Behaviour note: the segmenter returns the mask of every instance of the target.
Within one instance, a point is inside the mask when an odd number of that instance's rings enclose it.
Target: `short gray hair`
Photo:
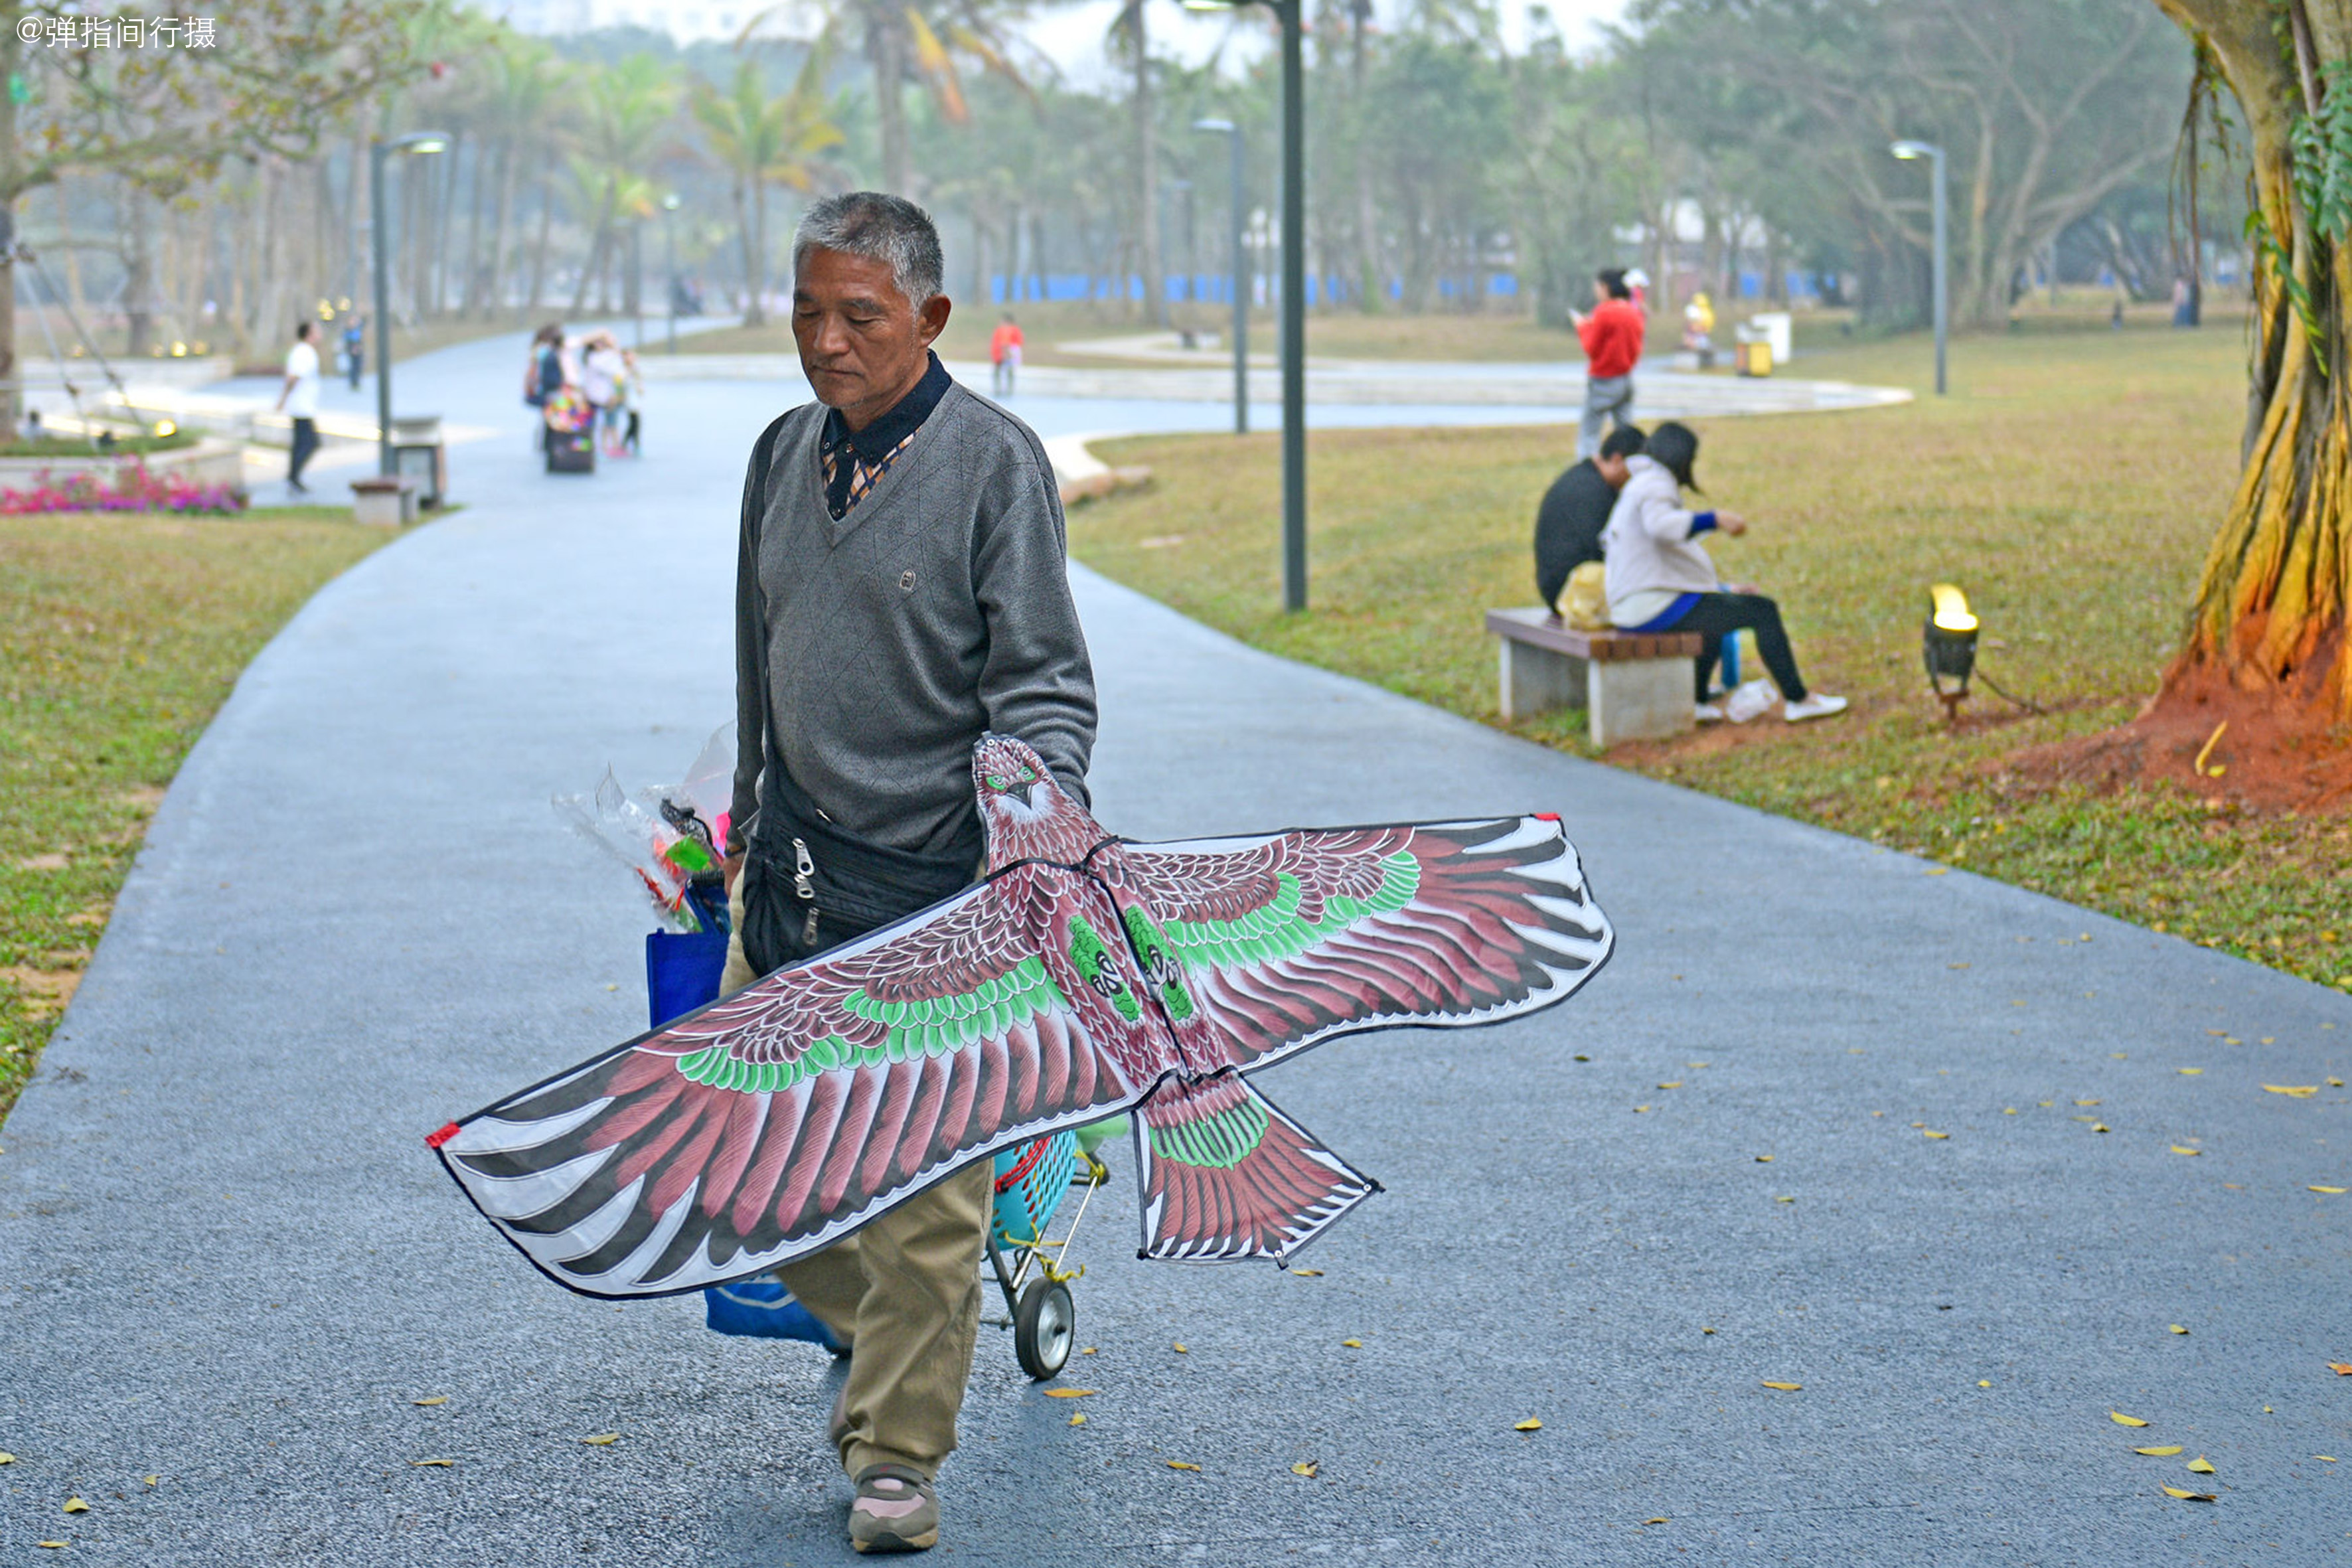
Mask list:
[[[887,263],[896,286],[917,309],[943,292],[943,258],[935,222],[920,206],[901,197],[878,192],[857,191],[823,198],[806,210],[796,229],[793,257],[796,273],[810,249],[823,248]]]

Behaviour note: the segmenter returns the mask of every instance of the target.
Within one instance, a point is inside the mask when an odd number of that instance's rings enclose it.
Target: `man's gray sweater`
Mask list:
[[[771,455],[764,499],[755,492],[756,451],[742,505],[737,603],[739,750],[729,848],[739,853],[751,840],[762,769],[776,758],[829,819],[854,834],[895,848],[935,855],[971,837],[977,816],[970,751],[984,730],[1015,736],[1037,750],[1063,785],[1082,800],[1097,718],[1092,672],[1066,575],[1065,521],[1049,461],[1036,436],[1017,417],[958,385],[949,390],[875,487],[837,521],[825,505],[818,451],[826,409],[813,402],[781,417],[761,438]]]

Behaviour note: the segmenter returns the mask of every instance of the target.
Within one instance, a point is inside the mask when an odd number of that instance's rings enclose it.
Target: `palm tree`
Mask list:
[[[560,84],[552,48],[541,41],[500,29],[491,61],[490,131],[500,145],[494,221],[479,313],[487,319],[496,314],[509,264],[515,207],[522,164],[534,141],[549,135],[551,112]]]
[[[871,69],[879,133],[883,188],[901,195],[913,195],[908,123],[901,91],[909,77],[922,84],[947,121],[962,126],[971,117],[958,65],[959,58],[972,60],[1026,90],[1026,81],[1011,58],[1014,45],[1006,26],[1023,9],[1022,0],[822,0],[826,16],[813,44],[819,55],[855,35]],[[739,36],[739,45],[778,37],[788,16],[804,14],[800,5],[772,5],[755,14]]]
[[[672,68],[650,55],[630,55],[611,67],[587,73],[586,131],[581,174],[583,190],[594,205],[595,216],[589,253],[570,308],[576,316],[584,306],[591,280],[600,274],[612,241],[619,185],[626,176],[642,171],[660,150],[656,136],[675,110],[678,83]]]
[[[702,128],[709,156],[731,175],[746,279],[745,325],[762,325],[767,258],[765,192],[770,183],[805,192],[814,185],[820,158],[845,140],[822,94],[824,50],[812,48],[791,89],[781,98],[768,96],[757,63],[750,58],[740,59],[730,89],[723,91],[706,84],[692,101],[693,113]]]
[[[1158,152],[1146,6],[1148,0],[1126,0],[1111,23],[1108,38],[1115,47],[1125,46],[1133,76],[1130,107],[1135,139],[1139,261],[1145,287],[1144,310],[1160,326],[1168,325],[1169,314],[1159,219]]]

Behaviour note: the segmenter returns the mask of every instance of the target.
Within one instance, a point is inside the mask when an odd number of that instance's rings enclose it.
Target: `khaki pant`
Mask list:
[[[852,1345],[844,1408],[847,1425],[838,1446],[843,1469],[853,1477],[873,1464],[898,1463],[931,1478],[956,1446],[956,1423],[974,1356],[982,1294],[978,1270],[992,1192],[992,1167],[983,1161],[898,1205],[842,1242],[776,1271],[787,1287],[840,1340]],[[730,994],[758,979],[744,956],[740,935],[731,939],[719,994]],[[733,927],[740,933],[743,916],[739,895],[730,899]]]

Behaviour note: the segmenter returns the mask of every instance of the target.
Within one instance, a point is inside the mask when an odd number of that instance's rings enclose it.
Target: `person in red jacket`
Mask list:
[[[1630,425],[1634,391],[1632,374],[1641,357],[1645,324],[1641,310],[1633,301],[1625,270],[1612,268],[1601,269],[1595,276],[1596,308],[1589,314],[1571,311],[1571,318],[1588,357],[1587,389],[1577,448],[1578,458],[1590,458],[1599,449],[1604,419],[1619,429]]]
[[[1013,395],[1015,378],[1023,357],[1024,335],[1012,312],[1006,311],[992,335],[990,351],[992,371],[992,395],[1002,397]]]

